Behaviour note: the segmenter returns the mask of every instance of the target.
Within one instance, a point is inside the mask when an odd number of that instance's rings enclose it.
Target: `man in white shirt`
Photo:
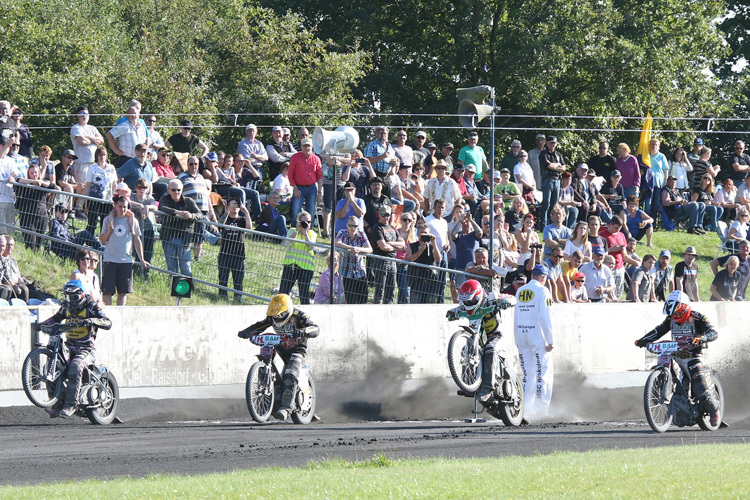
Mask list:
[[[552,298],[550,291],[545,285],[548,275],[547,266],[539,264],[532,269],[530,282],[519,289],[516,294],[517,300],[514,317],[515,340],[518,350],[520,363],[523,375],[524,392],[525,396],[524,411],[527,415],[531,412],[543,414],[547,412],[550,403],[553,385],[553,368],[552,351],[554,347],[553,331],[550,313]]]
[[[446,204],[443,199],[436,199],[433,203],[433,213],[425,218],[425,223],[429,225],[431,234],[435,236],[437,247],[442,251],[442,257],[438,265],[440,267],[447,268],[448,258],[447,258],[451,243],[449,237],[447,220],[443,218]],[[436,277],[439,290],[444,290],[445,286],[446,272],[439,272]],[[443,303],[443,297],[444,293],[439,293],[437,303]]]
[[[428,181],[423,195],[426,200],[428,200],[429,206],[433,206],[436,200],[441,199],[444,201],[444,213],[451,214],[455,203],[461,199],[461,194],[458,186],[454,180],[446,175],[447,164],[443,160],[439,160],[435,166],[436,176]]]
[[[85,184],[88,170],[95,160],[94,157],[97,146],[104,144],[104,138],[95,127],[89,124],[89,109],[85,106],[79,106],[76,112],[78,123],[71,128],[70,135],[74,151],[77,157],[74,170],[74,176],[77,183]]]

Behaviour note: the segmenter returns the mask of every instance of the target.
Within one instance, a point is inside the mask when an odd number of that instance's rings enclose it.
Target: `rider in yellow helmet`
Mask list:
[[[278,419],[283,421],[289,416],[293,398],[297,388],[300,369],[304,364],[307,348],[306,338],[316,338],[319,333],[319,327],[313,323],[308,315],[295,307],[291,298],[285,294],[276,294],[271,299],[266,314],[266,318],[249,326],[237,334],[241,338],[246,338],[263,333],[268,328],[272,326],[277,334],[287,336],[287,340],[276,347],[276,351],[285,363],[285,369],[282,380],[284,389],[282,394],[280,407],[274,415]]]

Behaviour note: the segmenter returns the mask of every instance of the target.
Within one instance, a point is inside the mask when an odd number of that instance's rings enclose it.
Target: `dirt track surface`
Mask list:
[[[744,410],[728,409],[726,421],[732,426],[715,432],[701,432],[698,428],[674,429],[662,435],[654,434],[642,419],[640,388],[600,390],[589,389],[593,398],[586,404],[586,387],[573,382],[569,387],[579,395],[576,407],[553,406],[547,421],[534,421],[528,426],[509,429],[494,419],[478,424],[465,423],[462,418],[469,416],[470,400],[451,395],[438,388],[444,394],[431,407],[421,404],[418,395],[408,394],[380,401],[321,394],[319,401],[321,421],[307,426],[276,422],[262,425],[252,422],[242,399],[218,400],[122,400],[119,414],[125,423],[101,427],[79,418],[51,420],[43,410],[33,407],[0,408],[0,432],[3,436],[0,452],[0,484],[27,484],[84,478],[143,477],[152,474],[201,474],[267,466],[300,466],[309,462],[329,459],[366,460],[381,453],[391,458],[424,457],[486,457],[600,449],[682,445],[686,443],[746,442],[750,437],[750,426]],[[383,416],[392,411],[415,415],[432,414],[434,419],[390,421]],[[557,401],[566,401],[566,385],[559,384]],[[592,421],[591,414],[597,414],[607,421]],[[564,420],[580,420],[574,423],[560,423]],[[70,457],[76,455],[75,465],[71,464]]]

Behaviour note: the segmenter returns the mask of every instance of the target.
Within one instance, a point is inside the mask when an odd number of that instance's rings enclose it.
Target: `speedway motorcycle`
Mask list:
[[[279,407],[283,390],[282,379],[285,367],[283,359],[276,353],[275,346],[283,344],[287,336],[275,334],[252,335],[249,339],[252,343],[261,347],[260,352],[257,356],[258,360],[250,367],[246,381],[246,400],[248,409],[252,417],[256,422],[265,423],[269,418]],[[291,417],[296,424],[308,424],[315,418],[316,396],[314,380],[307,366],[303,366],[300,370],[297,390],[293,398]]]
[[[677,341],[664,341],[646,344],[647,351],[657,355],[657,362],[647,380],[644,389],[644,407],[646,418],[650,426],[655,432],[664,433],[672,424],[681,427],[692,426],[697,423],[702,430],[713,431],[722,426],[721,421],[713,427],[710,422],[710,416],[701,409],[699,404],[691,395],[691,386],[690,379],[673,359],[673,354],[683,349]],[[706,382],[713,392],[720,409],[720,415],[724,416],[724,396],[721,383],[708,367],[704,367],[707,371]]]
[[[42,331],[50,336],[46,345],[39,343],[26,357],[22,366],[22,383],[24,391],[28,398],[35,406],[49,410],[64,403],[65,375],[68,368],[68,349],[61,336],[68,331],[83,325],[79,321],[69,321],[64,324],[55,324],[42,327]],[[105,366],[96,364],[93,354],[91,360],[83,372],[75,415],[88,418],[93,424],[106,425],[115,421],[119,400],[119,388],[115,377]]]
[[[475,402],[473,413],[477,415],[482,412],[477,405],[477,393],[481,385],[482,361],[482,354],[486,339],[482,331],[482,318],[470,319],[470,325],[460,325],[461,329],[453,334],[448,345],[448,358],[449,368],[453,379],[459,389],[457,394],[469,397],[473,397]],[[524,395],[523,384],[521,376],[511,363],[507,362],[509,355],[506,351],[500,349],[498,359],[499,366],[494,370],[496,377],[493,394],[483,405],[489,414],[501,420],[508,426],[519,426],[523,420],[524,406]]]

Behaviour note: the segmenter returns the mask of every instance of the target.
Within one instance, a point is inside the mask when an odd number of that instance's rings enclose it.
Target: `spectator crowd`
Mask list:
[[[736,141],[728,175],[712,159],[712,150],[696,137],[692,148],[663,153],[659,139],[651,140],[648,158],[633,155],[627,143],[618,143],[613,154],[607,140],[585,161],[571,163],[555,136],[538,135],[529,151],[516,139],[495,163],[494,176],[477,132],[469,132],[459,151],[449,141],[438,146],[420,129],[410,143],[408,130],[398,130],[392,143],[389,128],[382,125],[364,148],[344,155],[314,153],[310,131],[301,127],[294,143],[290,129],[274,125],[268,144],[262,142],[255,124],[245,126],[245,136],[230,152],[210,150],[209,142],[195,134],[191,120],[180,121],[178,132],[163,139],[156,114],[141,116],[141,104],[135,100],[105,134],[89,123],[89,108],[78,106],[70,133],[70,148],[61,151],[57,160],[50,146],[35,150],[30,130],[23,122],[23,111],[0,100],[0,233],[11,233],[13,225],[22,228],[25,246],[35,251],[46,245],[39,234],[51,235],[50,251],[63,259],[75,259],[78,272],[97,300],[125,305],[136,272],[147,278],[158,233],[169,272],[192,276],[191,262],[200,258],[204,242],[220,244],[217,264],[220,295],[224,298],[231,273],[234,291],[244,289],[246,245],[243,230],[254,230],[279,237],[285,253],[277,289],[290,294],[295,286],[301,302],[441,303],[457,291],[469,272],[489,291],[513,292],[525,283],[536,265],[547,266],[551,296],[558,302],[659,301],[677,288],[698,301],[697,251],[691,244],[675,261],[669,249],[651,250],[654,231],[682,227],[696,238],[713,230],[720,234],[728,255],[712,260],[711,300],[744,300],[750,270],[747,235],[750,218],[750,160],[743,141]],[[12,254],[13,239],[6,235],[0,254],[0,299],[30,299]],[[315,243],[318,238],[333,240],[341,255],[331,256],[315,287]],[[91,277],[90,262],[101,254],[103,263],[101,283]],[[70,218],[86,220],[86,228],[71,232]],[[641,258],[637,245],[642,242],[647,249]]]

